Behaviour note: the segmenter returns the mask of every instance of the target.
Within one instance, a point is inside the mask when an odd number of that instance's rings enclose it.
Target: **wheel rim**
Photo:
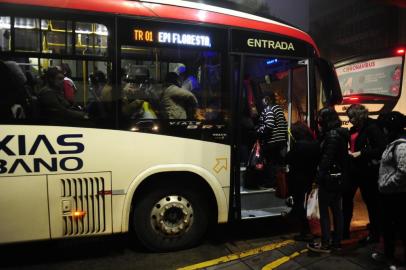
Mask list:
[[[194,215],[192,204],[184,197],[175,195],[170,195],[172,196],[167,196],[161,199],[156,203],[154,205],[151,212],[150,217],[152,228],[157,232],[166,236],[178,236],[188,231],[191,227],[193,223],[193,219]]]

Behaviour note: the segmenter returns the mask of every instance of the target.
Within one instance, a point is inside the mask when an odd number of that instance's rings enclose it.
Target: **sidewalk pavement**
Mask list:
[[[364,269],[371,270],[386,269],[384,264],[380,264],[372,260],[371,253],[382,249],[382,244],[368,245],[363,246],[358,244],[358,240],[366,236],[367,231],[363,230],[352,233],[352,239],[343,242],[343,250],[337,253],[323,254],[313,252],[307,249],[305,242],[299,242],[292,240],[294,235],[287,235],[276,237],[272,239],[259,239],[235,242],[227,244],[230,255],[194,265],[192,265],[179,269],[189,270],[196,269],[219,270],[268,270],[272,269],[285,270],[351,270],[360,270]]]

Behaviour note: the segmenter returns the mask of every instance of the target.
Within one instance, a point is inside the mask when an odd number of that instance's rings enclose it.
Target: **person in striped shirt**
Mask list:
[[[262,100],[264,107],[260,115],[258,125],[256,129],[257,136],[261,142],[263,153],[269,165],[268,167],[270,175],[265,179],[264,184],[265,187],[271,187],[275,186],[276,171],[286,164],[284,160],[286,154],[287,146],[287,136],[288,132],[287,130],[288,126],[284,114],[283,110],[280,106],[276,104],[275,96],[272,92],[270,96],[265,96]]]

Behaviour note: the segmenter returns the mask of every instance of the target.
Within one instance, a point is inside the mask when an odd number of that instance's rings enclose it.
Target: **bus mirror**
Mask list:
[[[315,58],[315,64],[317,68],[320,75],[320,78],[323,84],[323,88],[326,99],[326,105],[330,105],[330,106],[342,103],[342,95],[340,86],[334,66],[329,62],[324,59],[320,58]]]

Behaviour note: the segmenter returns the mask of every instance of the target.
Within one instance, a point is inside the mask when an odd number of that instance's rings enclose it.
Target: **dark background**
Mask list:
[[[276,18],[299,28],[309,33],[319,46],[322,56],[334,62],[357,55],[377,52],[382,49],[406,44],[406,0],[221,0],[194,0],[194,2],[204,3],[238,10],[270,18]]]

